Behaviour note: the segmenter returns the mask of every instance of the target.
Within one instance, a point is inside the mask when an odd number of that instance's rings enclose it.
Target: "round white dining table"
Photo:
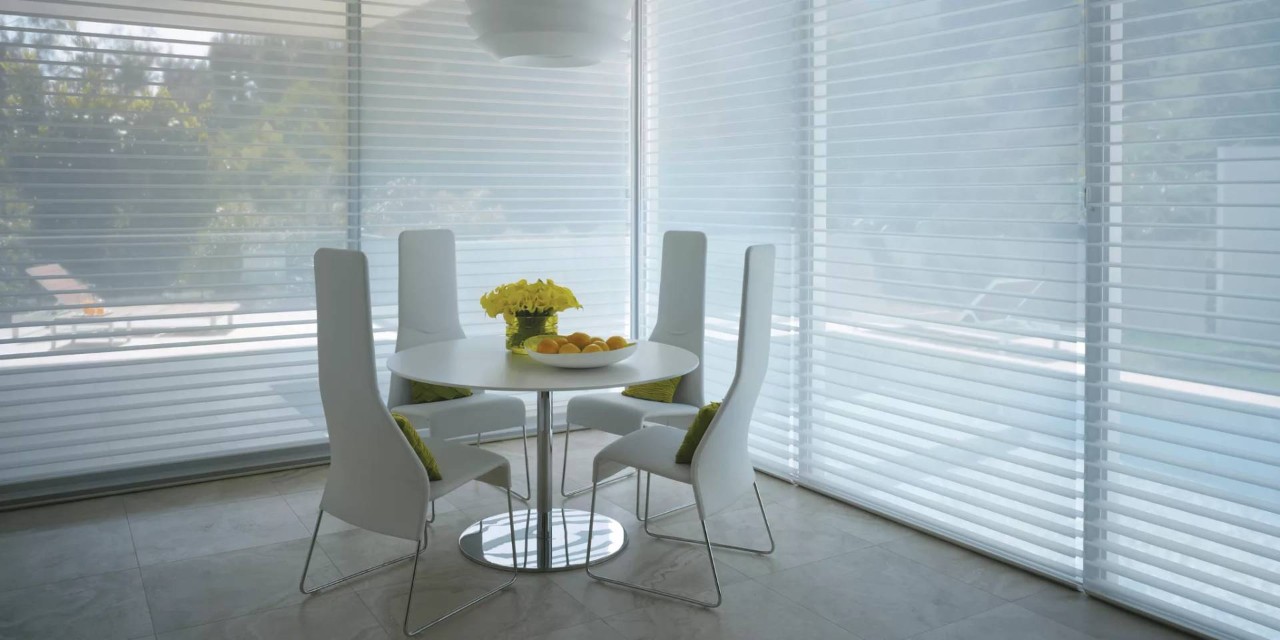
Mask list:
[[[489,336],[437,342],[400,351],[388,359],[388,368],[395,374],[412,381],[498,391],[537,392],[537,477],[536,508],[515,512],[516,566],[520,571],[541,572],[571,569],[586,565],[589,511],[552,507],[551,443],[554,392],[612,388],[662,380],[686,374],[697,368],[700,360],[692,353],[676,346],[640,341],[634,354],[622,362],[594,369],[561,369],[539,363],[528,357],[506,351],[502,338]],[[513,565],[507,512],[481,519],[464,531],[458,543],[463,553],[474,562],[500,569],[510,569]],[[597,512],[592,536],[591,563],[601,562],[620,552],[626,543],[625,531],[619,522]]]

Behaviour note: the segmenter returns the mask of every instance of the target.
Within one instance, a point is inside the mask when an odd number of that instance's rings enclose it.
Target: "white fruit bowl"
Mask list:
[[[623,361],[635,353],[638,344],[634,343],[620,349],[590,353],[564,354],[543,354],[536,351],[537,342],[541,340],[544,336],[538,336],[529,339],[525,343],[526,351],[531,358],[540,363],[559,368],[579,369],[596,368],[607,366]]]

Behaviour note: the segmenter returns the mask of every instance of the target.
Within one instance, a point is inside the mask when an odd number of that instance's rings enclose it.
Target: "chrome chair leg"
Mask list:
[[[721,548],[747,552],[763,555],[769,555],[775,550],[776,546],[757,485],[753,483],[753,485],[764,524],[770,543],[768,549],[759,549],[713,542],[708,541],[707,544]],[[654,538],[697,544],[704,542],[696,539],[655,533],[648,529],[649,520],[644,520],[643,529],[645,533]],[[645,510],[648,511],[648,497],[646,494],[646,501]],[[705,536],[705,522],[704,524],[704,538]]]
[[[705,521],[700,521],[702,528],[707,552],[716,593],[715,601],[704,601],[678,594],[603,576],[591,571],[591,553],[594,524],[596,493],[595,489],[597,485],[593,483],[589,522],[585,569],[588,576],[596,580],[609,584],[657,595],[708,608],[716,608],[722,603],[723,599],[711,544],[707,530]]]
[[[419,549],[414,558],[414,565],[411,574],[410,589],[406,607],[403,628],[404,635],[414,636],[435,625],[504,590],[514,582],[518,574],[516,570],[516,546],[515,541],[514,518],[512,507],[512,493],[508,487],[507,494],[512,552],[512,567],[513,571],[510,579],[497,587],[467,602],[415,629],[410,630],[409,617],[411,610],[416,578],[418,559],[429,543],[429,537],[424,530],[424,540],[419,542]]]
[[[563,498],[571,498],[582,494],[592,490],[594,485],[585,486],[571,491],[567,490],[565,482],[567,474],[567,460],[569,449],[569,434],[572,426],[567,423],[564,435],[565,444],[562,459],[562,469],[560,485],[560,492]],[[624,480],[637,472],[632,471],[629,471],[618,474],[613,477],[597,483],[600,486],[611,484]]]
[[[526,480],[526,493],[523,495],[517,492],[512,491],[512,496],[523,502],[528,502],[532,495],[532,487],[528,448],[528,442],[527,425],[522,423],[521,428]],[[475,443],[476,447],[481,445],[481,433],[477,433]],[[434,521],[434,513],[432,519],[427,522]]]
[[[527,425],[522,424],[521,427],[524,462],[526,481],[526,492],[524,496],[517,492],[511,492],[515,498],[527,503],[532,498],[532,487],[528,445]]]
[[[436,516],[435,500],[431,500],[429,504],[429,515],[426,522],[429,524],[433,524]]]
[[[413,636],[496,594],[510,586],[518,576],[517,565],[518,555],[517,551],[512,500],[512,492],[508,489],[507,494],[512,560],[512,575],[506,582],[485,593],[415,629],[410,630],[409,620],[416,580],[416,574],[421,553],[425,551],[429,543],[429,529],[424,527],[421,538],[417,541],[415,552],[354,573],[310,589],[305,588],[305,580],[313,554],[323,510],[318,515],[298,589],[304,594],[310,595],[322,590],[408,559],[412,557],[414,561],[410,579],[410,588],[406,608],[403,630],[406,635]]]
[[[670,508],[658,514],[649,515],[649,500],[652,474],[647,475],[646,487],[644,492],[645,500],[642,516],[642,511],[640,503],[640,478],[638,474],[637,479],[636,506],[635,510],[637,519],[643,523],[655,519],[663,517],[681,510],[696,506],[696,502],[692,502],[682,505]]]
[[[301,577],[299,583],[299,589],[301,593],[309,595],[330,587],[364,575],[377,570],[415,557],[414,553],[408,554],[344,577],[340,578],[310,589],[305,588],[305,581],[309,568],[323,515],[323,509],[318,515]]]

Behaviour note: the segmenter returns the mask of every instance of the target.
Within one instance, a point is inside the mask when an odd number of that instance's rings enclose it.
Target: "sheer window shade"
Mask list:
[[[1280,637],[1280,397],[1280,116],[1280,6],[1273,2],[1139,2],[1091,2],[1088,40],[1089,346],[1087,470],[1086,588],[1220,636],[1255,639]]]
[[[1079,576],[1080,489],[1077,325],[1078,248],[1079,8],[1071,2],[1032,1],[991,3],[831,3],[811,15],[823,43],[815,61],[820,99],[814,102],[818,144],[811,287],[813,361],[811,450],[803,455],[802,475],[808,482],[1069,580]]]
[[[223,31],[204,27],[227,7],[214,3],[177,3],[142,15],[136,3],[41,2],[16,4],[4,14],[0,162],[4,228],[0,355],[0,491],[9,500],[80,485],[84,476],[125,472],[124,483],[145,476],[144,467],[314,445],[322,441],[323,425],[315,384],[310,254],[320,246],[344,246],[348,235],[346,182],[347,56],[342,17],[242,6]]]
[[[605,336],[629,334],[631,253],[630,160],[631,156],[630,67],[627,51],[604,63],[583,69],[535,69],[500,65],[472,42],[465,1],[423,3],[403,0],[400,15],[366,31],[361,47],[359,140],[361,247],[370,256],[374,315],[387,329],[379,348],[384,356],[394,349],[398,268],[396,240],[401,230],[428,227],[450,228],[457,237],[460,311],[468,335],[499,335],[505,328],[502,318],[488,319],[479,304],[480,295],[499,284],[520,279],[550,278],[573,289],[584,308],[560,314],[560,329]],[[556,394],[556,407],[561,409],[571,394]],[[422,60],[419,67],[405,68],[407,59]]]
[[[627,320],[629,122],[626,60],[586,70],[523,71],[499,65],[472,43],[464,3],[220,2],[139,3],[12,2],[1,16],[0,193],[4,228],[0,254],[0,499],[30,498],[115,470],[114,483],[130,482],[165,464],[180,476],[208,458],[225,458],[233,468],[253,452],[314,451],[324,443],[324,426],[314,381],[312,254],[320,246],[360,247],[372,257],[377,335],[388,352],[395,332],[395,235],[404,228],[447,225],[459,234],[462,311],[472,333],[501,332],[501,321],[482,317],[477,300],[482,290],[511,279],[552,277],[574,287],[587,308],[564,317],[566,327],[624,333]]]
[[[796,315],[778,322],[788,340],[776,349],[775,381],[764,398],[778,401],[777,417],[766,409],[753,427],[761,463],[787,463],[804,483],[857,500],[1066,577],[1079,575],[1079,488],[1076,324],[1078,176],[1078,7],[1044,12],[1045,2],[952,10],[880,3],[744,2],[721,10],[712,2],[651,2],[646,40],[649,99],[645,205],[650,239],[666,228],[699,225],[731,255],[741,243],[780,243],[789,298],[776,308]],[[708,343],[708,370],[730,369],[733,351],[713,351]],[[714,255],[729,282],[730,255]]]
[[[798,100],[806,91],[790,73],[807,49],[802,37],[789,27],[764,20],[739,20],[739,11],[716,11],[717,2],[653,2],[645,2],[642,121],[644,125],[642,190],[644,331],[646,335],[656,318],[663,232],[674,229],[701,230],[708,236],[705,368],[707,401],[720,400],[734,373],[744,251],[752,244],[771,243],[778,247],[773,336],[769,371],[756,410],[749,443],[757,466],[789,477],[796,473],[797,440],[794,379],[803,356],[795,349],[796,253],[801,246],[797,221],[808,213],[804,193],[806,142],[791,133],[804,127],[805,115]],[[801,3],[747,2],[748,15],[789,16]]]
[[[666,228],[697,224],[722,239],[764,237],[792,246],[788,267],[801,294],[793,302],[792,369],[780,369],[773,394],[796,399],[794,420],[779,433],[799,480],[1214,637],[1255,639],[1280,634],[1277,596],[1280,524],[1277,351],[1280,142],[1277,5],[1270,2],[1059,1],[957,2],[650,2],[646,15],[646,239],[652,245]],[[654,262],[646,261],[649,304],[657,282]],[[709,370],[732,361],[708,347]],[[770,427],[756,424],[755,442],[766,440]]]

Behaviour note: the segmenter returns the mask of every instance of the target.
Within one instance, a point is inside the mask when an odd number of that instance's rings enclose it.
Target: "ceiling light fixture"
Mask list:
[[[632,23],[628,17],[633,0],[466,0],[470,11],[468,22],[477,34],[477,44],[505,64],[535,67],[579,67],[593,65],[624,52]]]

